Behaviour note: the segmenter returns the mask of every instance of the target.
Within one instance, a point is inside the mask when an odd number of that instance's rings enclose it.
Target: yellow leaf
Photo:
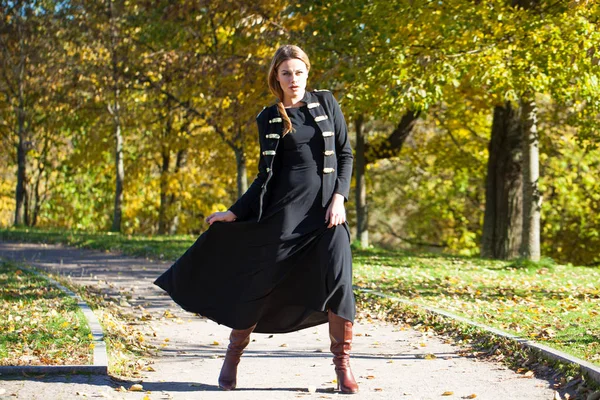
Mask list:
[[[450,391],[447,391],[443,393],[442,396],[450,396],[454,395],[454,392]]]
[[[129,389],[129,391],[134,392],[139,392],[143,391],[143,386],[140,384],[133,384]]]
[[[534,374],[534,372],[533,371],[529,371],[527,372],[521,377],[526,378],[533,378]]]

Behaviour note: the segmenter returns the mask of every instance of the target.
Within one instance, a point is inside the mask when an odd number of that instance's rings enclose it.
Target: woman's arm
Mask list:
[[[332,109],[335,134],[335,141],[337,161],[337,177],[334,192],[342,195],[347,202],[349,196],[350,184],[352,173],[353,155],[352,150],[348,136],[346,121],[339,105],[335,98],[332,95],[333,105]]]
[[[346,222],[346,212],[344,203],[348,200],[349,194],[352,171],[353,156],[348,135],[346,122],[340,107],[333,94],[332,97],[332,108],[331,106],[335,135],[335,142],[337,162],[337,177],[333,195],[330,204],[326,213],[326,220],[329,228]]]

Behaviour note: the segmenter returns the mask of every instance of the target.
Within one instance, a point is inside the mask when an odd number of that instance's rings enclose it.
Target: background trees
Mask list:
[[[495,0],[490,2],[353,0],[288,2],[102,1],[77,0],[69,3],[46,1],[2,2],[0,102],[2,146],[0,219],[3,225],[21,224],[99,230],[169,234],[204,230],[203,216],[231,204],[253,178],[257,156],[255,115],[273,100],[264,82],[271,55],[280,44],[294,42],[305,48],[313,62],[310,85],[331,89],[340,101],[355,140],[356,198],[348,205],[360,244],[378,243],[497,258],[549,256],[584,263],[597,262],[597,212],[600,195],[592,175],[597,165],[598,77],[598,5],[590,2],[572,2]]]

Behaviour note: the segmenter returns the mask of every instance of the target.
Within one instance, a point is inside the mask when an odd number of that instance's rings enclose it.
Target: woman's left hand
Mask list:
[[[344,203],[344,197],[338,193],[334,193],[331,201],[326,213],[326,217],[325,222],[328,223],[328,228],[345,223],[346,221],[346,213]]]

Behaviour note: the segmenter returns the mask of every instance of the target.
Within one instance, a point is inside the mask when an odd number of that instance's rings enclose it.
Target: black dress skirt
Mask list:
[[[153,283],[165,290],[184,310],[197,313],[234,329],[246,329],[256,323],[255,333],[281,333],[295,331],[327,322],[327,309],[352,322],[355,316],[355,305],[352,287],[352,261],[348,223],[328,228],[325,220],[327,207],[322,207],[321,188],[324,143],[317,127],[306,106],[286,110],[295,130],[282,137],[277,150],[278,168],[270,183],[270,192],[265,210],[260,221],[255,218],[243,221],[213,223],[179,259]]]

